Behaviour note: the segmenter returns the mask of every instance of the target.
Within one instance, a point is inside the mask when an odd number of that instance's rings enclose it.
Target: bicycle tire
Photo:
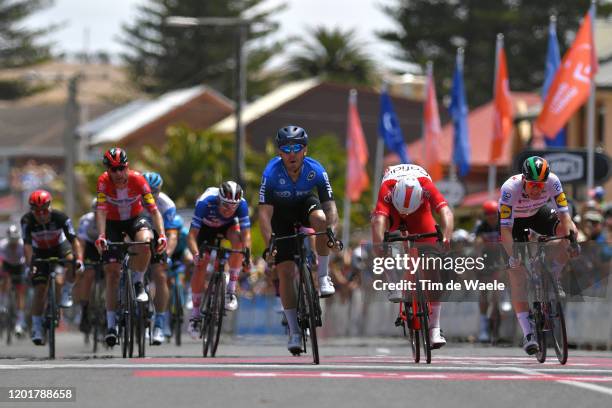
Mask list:
[[[551,287],[554,293],[554,300],[549,303],[550,315],[549,317],[551,326],[551,334],[553,346],[558,360],[562,365],[566,364],[568,357],[568,345],[566,325],[564,316],[563,307],[559,295],[558,289],[551,275],[547,273]]]
[[[176,346],[181,346],[182,341],[181,337],[181,333],[183,318],[183,312],[181,299],[180,294],[179,286],[175,281],[174,288],[174,299],[173,322],[173,328]]]
[[[138,312],[135,317],[137,319],[136,328],[136,336],[138,348],[138,358],[145,358],[146,346],[147,313],[148,313],[147,309],[148,303],[142,302],[138,302],[136,307],[137,307]]]
[[[419,310],[418,314],[420,322],[420,328],[425,361],[427,364],[431,364],[431,347],[429,335],[429,313],[428,306],[424,294],[421,290],[417,289],[418,293],[418,304]]]
[[[415,317],[414,311],[411,304],[405,301],[404,306],[404,310],[406,314],[406,321],[404,324],[408,326],[408,332],[409,340],[411,344],[411,348],[413,359],[415,363],[420,363],[420,333],[414,327],[413,320]]]
[[[310,341],[313,357],[313,364],[318,365],[320,361],[319,356],[317,333],[316,331],[318,322],[317,313],[320,309],[319,304],[318,305],[319,299],[318,295],[314,289],[314,285],[311,272],[308,266],[304,263],[303,265],[302,274],[304,289],[305,304],[307,309],[308,319],[307,319],[310,337]]]
[[[225,312],[225,280],[222,276],[219,280],[216,292],[216,301],[214,306],[214,316],[215,318],[213,322],[210,326],[211,334],[211,357],[215,357],[221,333],[224,314]]]
[[[48,338],[49,354],[49,359],[55,359],[56,350],[55,346],[55,333],[57,309],[56,298],[56,285],[55,278],[52,274],[49,279],[50,281],[48,287],[48,313],[47,317],[48,321],[48,330],[47,334]]]
[[[203,357],[207,357],[210,347],[210,343],[209,335],[210,327],[209,327],[212,323],[213,316],[211,311],[213,310],[214,291],[216,290],[216,284],[217,286],[216,278],[211,277],[208,287],[206,291],[205,296],[202,302],[203,307],[202,312],[202,316],[201,335],[203,346]]]
[[[543,314],[540,302],[536,302],[534,306],[534,310],[535,332],[536,340],[538,344],[538,350],[536,353],[536,358],[539,363],[544,363],[546,359],[547,350],[546,337],[546,332],[543,330],[544,322]]]
[[[92,351],[95,355],[97,353],[99,332],[99,328],[98,319],[99,315],[98,308],[99,290],[98,283],[94,281],[94,286],[93,297],[90,307],[89,311],[91,328],[91,334],[93,338]]]

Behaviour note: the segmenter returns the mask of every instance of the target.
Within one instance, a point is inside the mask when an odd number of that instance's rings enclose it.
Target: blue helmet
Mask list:
[[[152,191],[157,192],[155,191],[160,191],[163,184],[163,180],[162,178],[158,173],[154,172],[147,172],[143,174],[143,175]]]
[[[308,136],[305,130],[301,127],[292,125],[289,125],[279,129],[276,136],[276,140],[277,148],[288,144],[299,144],[308,145]]]

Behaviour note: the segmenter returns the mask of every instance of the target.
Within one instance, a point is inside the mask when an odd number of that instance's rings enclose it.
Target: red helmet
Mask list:
[[[497,214],[498,210],[498,202],[494,200],[488,200],[483,203],[483,204],[482,208],[484,213],[487,214],[493,214],[493,213]]]
[[[32,192],[29,198],[29,204],[31,207],[40,208],[48,207],[50,205],[52,198],[51,194],[45,190],[37,190]]]
[[[128,160],[126,152],[120,148],[111,148],[105,152],[103,160],[103,164],[107,167],[111,167],[128,166]]]

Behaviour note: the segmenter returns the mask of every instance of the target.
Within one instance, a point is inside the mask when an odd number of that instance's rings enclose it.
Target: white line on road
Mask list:
[[[556,383],[574,386],[580,388],[586,389],[592,391],[603,393],[603,394],[612,395],[612,388],[602,386],[589,383],[582,382],[570,380],[555,380]],[[515,371],[533,376],[542,376],[542,375],[551,377],[555,377],[541,372],[545,370],[533,370],[525,368],[516,367]]]

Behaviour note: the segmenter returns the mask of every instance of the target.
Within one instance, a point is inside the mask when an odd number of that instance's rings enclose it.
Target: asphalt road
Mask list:
[[[338,339],[323,341],[320,347],[321,365],[313,366],[310,354],[297,357],[288,355],[283,337],[261,337],[224,339],[214,360],[201,358],[199,343],[186,338],[182,347],[167,344],[147,350],[148,357],[143,359],[121,359],[119,348],[104,350],[93,356],[79,334],[62,332],[58,337],[57,360],[46,360],[47,347],[34,347],[28,339],[9,346],[0,345],[0,387],[75,387],[76,402],[0,403],[0,407],[6,406],[25,407],[102,407],[128,406],[151,407],[335,407],[500,407],[612,407],[612,352],[591,352],[571,350],[567,366],[559,365],[553,355],[545,364],[540,364],[517,348],[496,348],[474,345],[450,345],[434,352],[432,365],[416,364],[412,361],[407,344],[403,339]]]

